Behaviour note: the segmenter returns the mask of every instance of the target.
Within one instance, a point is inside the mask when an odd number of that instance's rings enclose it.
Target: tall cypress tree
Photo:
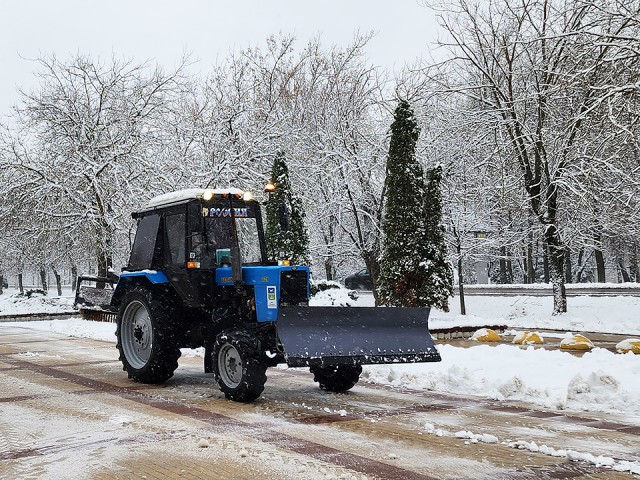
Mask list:
[[[310,263],[309,250],[309,237],[304,222],[305,213],[301,200],[292,193],[288,170],[284,152],[279,151],[274,160],[271,175],[271,182],[276,186],[276,190],[270,194],[266,210],[267,215],[266,238],[268,259],[278,259],[281,253],[294,264],[301,265]],[[286,210],[288,218],[288,229],[282,230],[281,223],[282,209]]]
[[[429,183],[425,185],[424,172],[416,158],[416,144],[420,131],[411,107],[407,101],[401,100],[394,113],[387,166],[385,209],[382,225],[383,237],[383,251],[381,259],[378,291],[380,303],[384,305],[417,307],[422,306],[434,306],[448,311],[448,297],[452,292],[452,271],[445,261],[446,255],[443,230],[441,224],[441,200],[439,186],[440,177],[436,174],[430,175]]]
[[[428,283],[425,289],[425,293],[429,300],[428,304],[436,307],[444,311],[448,311],[448,298],[453,295],[453,272],[450,265],[446,260],[447,254],[445,239],[445,231],[442,219],[442,192],[441,188],[442,174],[442,166],[438,165],[427,171],[427,178],[424,208],[424,215],[426,235],[425,243],[429,246],[427,272]]]

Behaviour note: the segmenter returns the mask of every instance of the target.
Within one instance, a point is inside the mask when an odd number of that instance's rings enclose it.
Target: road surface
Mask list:
[[[215,479],[516,479],[568,478],[629,479],[635,476],[586,462],[530,451],[533,444],[615,458],[619,461],[640,461],[640,428],[612,415],[586,414],[570,415],[519,404],[399,390],[361,383],[345,395],[320,392],[307,370],[270,369],[264,395],[251,405],[227,401],[202,369],[202,357],[181,358],[175,376],[164,385],[140,385],[126,379],[113,343],[75,338],[0,323],[0,478],[28,479],[63,478],[118,479],[210,478]]]

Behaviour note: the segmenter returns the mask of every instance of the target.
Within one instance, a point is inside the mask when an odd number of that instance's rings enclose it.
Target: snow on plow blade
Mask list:
[[[283,346],[287,363],[291,367],[322,365],[338,365],[435,362],[442,360],[428,330],[429,308],[379,307],[281,307],[277,325],[278,335]]]

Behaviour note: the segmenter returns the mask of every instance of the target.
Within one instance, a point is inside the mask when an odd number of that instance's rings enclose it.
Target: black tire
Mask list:
[[[162,300],[147,289],[141,286],[134,286],[125,294],[118,313],[116,334],[117,338],[117,344],[123,368],[131,379],[138,382],[150,384],[162,383],[171,377],[178,366],[180,351],[174,325],[177,309],[176,305]]]
[[[359,365],[341,365],[337,366],[314,366],[310,367],[310,371],[314,376],[314,381],[319,383],[319,387],[324,390],[332,392],[342,392],[347,391],[356,385],[362,372],[362,367]]]
[[[230,330],[221,333],[217,336],[213,349],[213,368],[215,379],[226,398],[240,402],[250,402],[258,398],[263,391],[267,379],[266,374],[267,365],[264,361],[264,355],[255,336],[242,330]]]

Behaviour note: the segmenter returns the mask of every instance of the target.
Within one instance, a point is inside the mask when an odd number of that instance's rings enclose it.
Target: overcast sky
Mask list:
[[[206,72],[217,58],[224,58],[231,49],[263,44],[265,37],[279,32],[296,35],[301,47],[309,38],[320,34],[323,44],[347,45],[356,31],[377,33],[368,48],[369,59],[375,64],[390,68],[398,68],[422,55],[426,57],[436,36],[436,22],[433,12],[421,5],[421,0],[250,0],[215,1],[211,0],[111,0],[107,2],[84,0],[0,0],[0,57],[2,64],[0,78],[0,116],[4,116],[18,99],[17,86],[32,88],[35,64],[28,60],[54,53],[62,60],[77,52],[107,59],[114,53],[140,62],[150,59],[167,66],[176,65],[185,50],[198,60],[197,70]]]

